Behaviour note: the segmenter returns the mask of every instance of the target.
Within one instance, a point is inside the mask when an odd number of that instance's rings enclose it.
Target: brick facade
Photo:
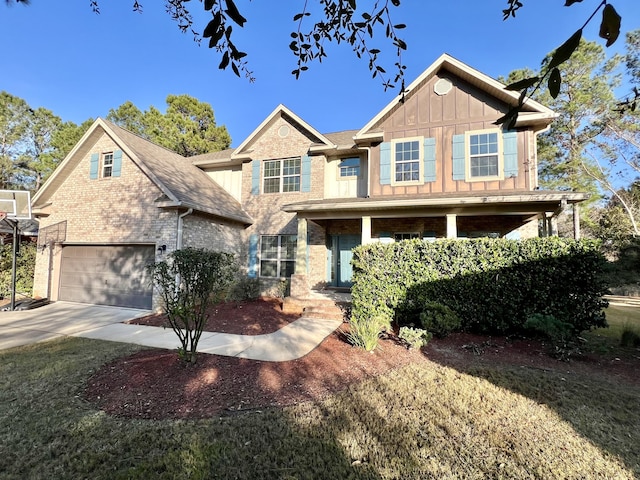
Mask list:
[[[85,154],[78,158],[60,187],[50,197],[50,214],[40,218],[40,233],[47,232],[47,227],[66,221],[66,233],[65,244],[93,244],[97,245],[124,244],[152,245],[156,249],[161,246],[166,246],[166,252],[156,254],[156,262],[177,248],[178,210],[158,208],[156,200],[164,193],[127,155],[123,153],[121,173],[118,177],[90,179],[90,154],[112,152],[121,148],[105,133],[98,141],[88,147]],[[237,254],[239,250],[237,239],[241,226],[198,215],[185,216],[183,227],[183,245],[222,250]],[[60,268],[62,245],[58,243],[41,247],[37,251],[34,281],[34,296],[47,297],[56,300]]]

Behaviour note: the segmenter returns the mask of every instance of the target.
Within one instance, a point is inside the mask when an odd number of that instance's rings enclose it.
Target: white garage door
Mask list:
[[[155,257],[155,246],[127,245],[86,246],[63,246],[59,290],[59,300],[147,309],[152,308],[152,287],[145,269],[146,265],[154,263]]]

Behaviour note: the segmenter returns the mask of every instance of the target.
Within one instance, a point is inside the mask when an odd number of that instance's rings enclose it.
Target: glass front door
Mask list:
[[[351,260],[353,256],[352,249],[361,243],[360,235],[336,235],[331,237],[331,245],[329,257],[330,279],[331,286],[342,287],[350,287],[352,284],[352,271]]]

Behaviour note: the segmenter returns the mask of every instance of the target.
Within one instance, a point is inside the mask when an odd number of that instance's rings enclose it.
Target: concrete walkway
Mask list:
[[[71,336],[129,343],[156,348],[175,349],[179,348],[179,341],[172,329],[128,324],[121,323],[140,316],[148,315],[150,311],[115,307],[80,304],[68,302],[57,302],[33,310],[18,312],[0,312],[0,349],[4,349],[66,336]],[[198,345],[198,352],[274,362],[295,360],[309,353],[321,343],[327,336],[340,326],[341,321],[306,318],[302,317],[281,329],[270,334],[250,336],[208,332],[203,333]]]

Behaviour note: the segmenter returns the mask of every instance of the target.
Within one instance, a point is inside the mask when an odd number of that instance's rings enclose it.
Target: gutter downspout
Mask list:
[[[189,208],[186,212],[178,216],[177,233],[176,246],[176,250],[182,249],[183,245],[183,218],[193,213],[193,208]]]

